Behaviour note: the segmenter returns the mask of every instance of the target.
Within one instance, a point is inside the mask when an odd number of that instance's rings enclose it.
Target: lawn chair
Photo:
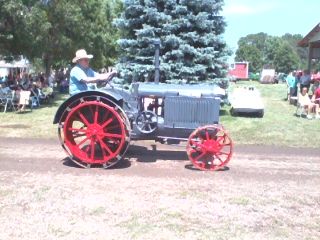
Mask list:
[[[2,112],[5,112],[10,108],[15,111],[16,110],[15,106],[17,105],[16,102],[16,95],[14,90],[10,90],[4,93],[2,91],[1,97],[1,103],[4,107],[4,111]]]
[[[5,107],[7,103],[7,99],[6,94],[3,90],[4,89],[0,88],[0,105],[1,107]]]
[[[31,98],[31,103],[32,107],[40,107],[40,99],[39,94],[37,88],[35,91],[32,87],[31,90],[31,91],[33,95]]]
[[[299,117],[305,116],[303,117],[307,116],[307,113],[305,107],[300,104],[298,100],[296,106],[296,111],[295,115]]]

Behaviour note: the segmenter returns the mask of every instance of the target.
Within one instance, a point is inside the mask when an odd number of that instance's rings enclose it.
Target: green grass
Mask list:
[[[283,84],[267,85],[263,85],[256,82],[239,82],[235,84],[232,83],[230,90],[237,86],[253,85],[260,90],[265,104],[265,115],[263,118],[241,117],[232,117],[229,112],[230,107],[226,106],[222,109],[220,121],[229,133],[235,144],[252,144],[265,145],[288,146],[318,147],[320,140],[320,120],[309,120],[294,116],[295,111],[295,107],[284,100],[286,96],[286,86]],[[58,107],[69,95],[57,95],[56,99],[52,104],[46,105],[42,105],[41,108],[22,114],[12,112],[0,113],[0,137],[19,137],[23,138],[27,137],[34,138],[51,138],[55,139],[57,136],[57,126],[52,124],[53,118]]]
[[[3,113],[3,108],[1,108],[0,119],[0,137],[8,137],[31,138],[44,138],[48,139],[57,137],[57,126],[52,124],[53,123],[53,119],[58,107],[68,96],[68,95],[57,94],[53,102],[49,104],[43,104],[38,108],[32,110],[28,109],[23,113],[18,113],[10,111]]]

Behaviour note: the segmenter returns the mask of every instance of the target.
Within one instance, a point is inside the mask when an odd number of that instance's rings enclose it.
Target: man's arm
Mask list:
[[[81,79],[81,81],[83,81],[87,83],[95,83],[99,81],[105,81],[110,79],[118,73],[115,71],[113,71],[109,73],[99,74],[97,73],[94,77],[90,77],[86,76]]]

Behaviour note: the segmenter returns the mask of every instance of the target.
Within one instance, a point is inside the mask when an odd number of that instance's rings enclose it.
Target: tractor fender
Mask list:
[[[83,97],[92,96],[100,96],[108,99],[116,104],[122,108],[123,106],[123,98],[121,95],[114,92],[108,91],[85,91],[76,94],[72,96],[63,102],[59,107],[55,115],[53,122],[53,124],[57,124],[60,121],[63,114],[68,106],[75,101]]]

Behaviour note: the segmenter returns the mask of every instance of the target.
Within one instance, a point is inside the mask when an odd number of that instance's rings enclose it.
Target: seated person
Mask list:
[[[21,90],[19,94],[19,101],[18,108],[18,112],[21,112],[25,110],[25,108],[29,103],[30,96],[31,92],[29,91],[27,91]]]
[[[44,95],[48,98],[53,96],[53,88],[49,87],[48,84],[44,84],[44,86],[41,91]]]
[[[77,64],[71,69],[70,76],[69,91],[70,95],[73,95],[82,91],[86,91],[92,89],[92,90],[96,89],[95,83],[99,82],[98,81],[111,79],[112,77],[116,75],[115,71],[109,73],[101,74],[98,73],[92,70],[89,66],[89,59],[93,58],[93,55],[88,55],[86,51],[83,49],[81,49],[76,52],[76,56],[74,57],[72,61]]]
[[[30,87],[30,82],[29,77],[27,73],[24,73],[22,78],[21,79],[19,83],[19,87],[23,90],[28,90]]]
[[[318,87],[314,92],[312,96],[311,101],[312,102],[318,105],[319,106],[320,106],[320,86],[318,86]],[[319,119],[320,112],[320,108],[319,108],[317,114],[317,115]]]
[[[308,89],[307,87],[303,87],[301,91],[298,96],[298,102],[306,111],[307,109],[307,117],[308,119],[312,119],[312,117],[311,113],[314,111],[316,115],[317,120],[318,119],[320,118],[319,111],[319,104],[313,103],[309,97],[308,93]]]
[[[315,71],[311,78],[313,83],[313,87],[312,88],[313,92],[319,87],[320,83],[320,72]]]
[[[7,94],[10,90],[11,89],[3,84],[0,86],[0,92],[3,94]]]
[[[67,79],[63,79],[60,83],[59,90],[61,93],[65,93],[68,92],[69,86],[68,80]]]
[[[314,92],[313,96],[312,97],[311,101],[316,104],[320,104],[320,85]]]

